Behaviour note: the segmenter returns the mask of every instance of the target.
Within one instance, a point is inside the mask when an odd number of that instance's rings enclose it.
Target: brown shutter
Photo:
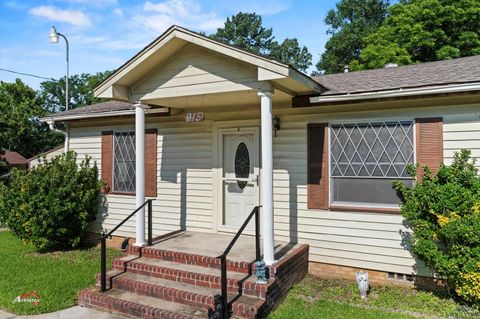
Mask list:
[[[419,164],[421,169],[417,172],[417,179],[420,180],[423,173],[423,167],[428,166],[432,172],[436,173],[443,161],[443,118],[422,118],[420,119],[416,119],[416,160]]]
[[[104,186],[102,188],[102,193],[109,193],[112,188],[112,176],[113,154],[113,131],[103,131],[102,134],[101,157],[101,177],[104,182]]]
[[[145,195],[149,197],[157,197],[157,129],[147,129],[145,132]]]
[[[308,184],[307,188],[308,198],[308,209],[329,209],[329,184],[328,167],[329,163],[328,156],[329,152],[328,147],[328,124],[309,124],[307,133],[308,137],[307,143],[308,145],[308,153],[307,157],[308,163]]]

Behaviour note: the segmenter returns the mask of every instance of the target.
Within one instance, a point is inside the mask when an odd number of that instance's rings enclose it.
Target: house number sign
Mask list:
[[[190,123],[193,122],[200,122],[204,120],[205,118],[205,116],[203,112],[188,112],[185,117],[185,121]]]

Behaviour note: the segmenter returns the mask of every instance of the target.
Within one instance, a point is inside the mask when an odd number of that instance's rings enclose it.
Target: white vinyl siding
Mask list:
[[[480,119],[477,112],[477,114],[459,115],[446,116],[444,119],[443,131],[444,139],[444,160],[446,164],[450,164],[455,153],[464,148],[470,149],[473,156],[477,158],[476,167],[480,169]]]
[[[176,123],[165,123],[158,127],[157,144],[157,163],[158,167],[157,174],[158,196],[153,203],[153,228],[154,236],[159,236],[185,227],[193,231],[211,231],[212,227],[213,196],[212,189],[212,155],[211,128],[200,125],[174,122]],[[101,166],[101,132],[112,130],[132,130],[132,126],[107,126],[92,128],[72,128],[70,141],[71,149],[77,152],[79,161],[89,154],[100,170]],[[96,222],[92,224],[90,230],[98,232],[102,229],[100,222],[103,218],[103,227],[108,230],[114,227],[135,210],[135,197],[130,195],[107,194],[107,204],[100,211]],[[135,232],[135,219],[133,218],[120,228],[116,234],[122,236],[133,236]],[[102,212],[108,212],[107,216],[102,216]]]
[[[39,165],[40,164],[40,160],[44,155],[46,160],[50,160],[54,157],[64,153],[64,148],[63,146],[47,152],[42,155],[39,155],[39,156],[29,160],[29,168],[31,169]]]
[[[458,108],[454,110],[447,108],[412,109],[361,113],[313,114],[312,109],[277,108],[273,112],[280,117],[281,127],[274,139],[274,203],[275,239],[281,241],[294,241],[310,244],[310,261],[391,272],[427,274],[421,262],[414,259],[405,247],[404,235],[408,235],[408,231],[403,224],[403,218],[398,214],[354,212],[341,212],[307,209],[307,124],[359,119],[363,121],[381,120],[387,117],[401,120],[419,117],[437,117],[441,114],[460,112]],[[178,230],[183,226],[192,231],[213,232],[216,218],[214,214],[214,151],[216,123],[234,123],[229,127],[259,125],[259,109],[246,107],[234,112],[209,112],[205,109],[205,121],[197,123],[185,123],[183,115],[167,117],[154,124],[147,124],[147,128],[154,127],[158,129],[158,196],[153,203],[155,236]],[[465,147],[472,147],[474,155],[480,156],[480,120],[468,121],[445,115],[444,134],[445,160],[448,164],[455,150]],[[70,146],[80,154],[90,154],[100,169],[101,131],[115,130],[111,125],[92,128],[72,128]],[[103,224],[104,228],[111,229],[135,209],[135,196],[108,195],[108,214]],[[134,235],[135,223],[134,218],[120,229],[118,235]],[[470,107],[464,113],[466,119],[479,119],[473,115],[480,107]],[[92,224],[92,230],[99,231],[100,223]],[[131,126],[122,126],[124,130],[133,129],[133,118]]]
[[[395,214],[352,212],[339,212],[307,209],[307,147],[306,143],[307,123],[313,120],[311,116],[300,116],[281,117],[281,128],[274,139],[274,201],[275,235],[277,240],[296,241],[310,245],[309,257],[311,261],[355,267],[402,273],[411,273],[415,262],[411,255],[402,245],[401,231],[406,231],[402,224],[403,218]],[[326,121],[317,120],[318,123]]]
[[[252,89],[257,81],[257,68],[251,66],[198,47],[193,45],[188,45],[181,51],[169,60],[163,63],[150,74],[133,87],[132,94],[135,100],[140,98],[144,99],[167,98],[183,95],[191,95],[248,90]]]

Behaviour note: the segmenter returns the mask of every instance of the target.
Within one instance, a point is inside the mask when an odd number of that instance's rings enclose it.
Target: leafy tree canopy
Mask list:
[[[364,38],[377,30],[384,20],[387,14],[387,9],[389,4],[389,0],[342,0],[337,3],[336,8],[329,11],[326,16],[325,22],[329,27],[327,34],[332,34],[325,46],[325,52],[321,55],[320,60],[316,65],[318,71],[326,73],[337,73],[342,71],[344,66],[351,61],[360,58],[361,49],[364,47]]]
[[[112,73],[111,71],[106,71],[104,72],[99,72],[92,74],[83,73],[79,75],[74,75],[69,77],[69,108],[73,109],[81,106],[88,105],[102,101],[99,99],[93,97],[93,89],[98,85]],[[42,82],[40,92],[45,104],[45,109],[49,112],[56,112],[65,110],[65,76],[57,81],[46,81]]]
[[[224,28],[218,28],[216,33],[210,35],[211,38],[234,46],[246,49],[255,53],[267,56],[288,64],[302,71],[306,71],[312,64],[312,57],[305,45],[301,48],[296,38],[291,39],[287,38],[281,43],[275,41],[272,28],[265,28],[262,23],[262,17],[254,13],[248,13],[240,12],[225,21]]]
[[[378,30],[365,38],[365,46],[360,55],[359,59],[353,59],[349,66],[354,69],[365,69],[378,68],[390,62],[400,64],[398,65],[462,57],[480,54],[480,0],[401,0],[399,4],[392,5],[389,9],[389,16]]]
[[[49,130],[47,125],[39,122],[37,119],[47,113],[43,107],[43,101],[36,91],[26,85],[19,78],[13,83],[9,83],[0,81],[0,150],[10,150],[18,152],[27,158],[54,147],[62,142],[62,136]]]

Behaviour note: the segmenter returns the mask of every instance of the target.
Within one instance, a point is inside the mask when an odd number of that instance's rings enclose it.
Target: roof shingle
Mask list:
[[[20,154],[16,152],[6,150],[3,155],[0,155],[0,157],[6,161],[7,163],[11,165],[28,164],[28,160],[26,159]]]
[[[327,90],[320,95],[330,95],[351,93],[372,92],[395,89],[433,86],[474,82],[480,82],[480,55],[456,59],[438,61],[412,65],[353,72],[324,75],[311,77],[327,89]]]
[[[60,115],[64,116],[68,115],[87,114],[102,113],[115,111],[132,110],[135,108],[131,103],[121,101],[111,100],[109,101],[103,102],[86,106],[79,107],[65,111],[53,114],[53,117]]]

